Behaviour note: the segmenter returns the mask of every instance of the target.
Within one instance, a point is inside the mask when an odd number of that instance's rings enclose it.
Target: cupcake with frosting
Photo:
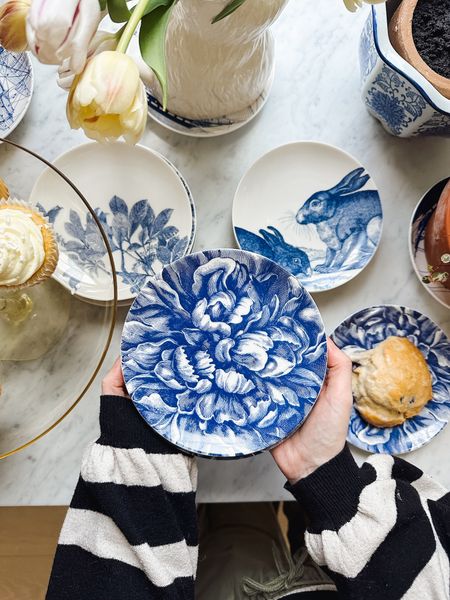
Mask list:
[[[50,277],[56,268],[58,260],[58,247],[54,233],[46,219],[41,213],[20,200],[12,199],[0,199],[0,290],[14,291],[35,285]]]

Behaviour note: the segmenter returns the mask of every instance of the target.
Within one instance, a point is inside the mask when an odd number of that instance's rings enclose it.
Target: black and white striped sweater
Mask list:
[[[101,404],[101,437],[85,454],[79,481],[61,533],[46,600],[193,600],[198,549],[195,497],[197,474],[195,459],[183,455],[148,429],[128,399],[104,395]],[[449,568],[450,542],[450,494],[416,468],[401,460],[382,455],[371,457],[359,470],[348,449],[344,449],[337,457],[294,486],[288,488],[302,504],[310,519],[306,540],[311,555],[332,577],[339,592],[336,596],[347,600],[446,600],[450,599]],[[288,598],[304,598],[303,593]]]

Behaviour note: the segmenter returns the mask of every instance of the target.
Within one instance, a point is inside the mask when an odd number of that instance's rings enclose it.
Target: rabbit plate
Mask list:
[[[213,458],[234,458],[248,456],[275,446],[300,426],[312,408],[320,391],[326,372],[327,353],[324,327],[318,310],[312,298],[295,277],[272,261],[255,254],[233,249],[218,249],[191,254],[165,267],[158,277],[149,279],[132,305],[124,326],[121,344],[122,367],[127,388],[139,413],[158,433],[187,452]]]
[[[185,255],[192,248],[195,232],[195,210],[191,194],[183,178],[171,163],[158,153],[142,146],[131,146],[120,142],[104,145],[95,142],[83,144],[60,156],[54,163],[79,189],[93,208],[109,240],[114,259],[118,283],[118,300],[120,305],[131,303],[148,277],[157,274],[163,266]],[[105,287],[101,283],[101,274],[106,265],[107,253],[91,216],[86,219],[76,211],[70,190],[63,180],[47,168],[36,182],[31,194],[31,200],[40,206],[55,229],[58,237],[60,256],[55,278],[77,295],[88,301],[99,304],[110,301],[111,290],[110,279],[105,277]]]
[[[296,276],[309,292],[318,292],[332,289],[349,281],[362,271],[372,258],[380,241],[382,229],[382,209],[379,195],[371,178],[354,158],[336,147],[316,142],[295,142],[277,148],[260,158],[243,177],[235,195],[233,207],[233,226],[238,245],[243,249],[255,252],[273,260]]]
[[[443,190],[449,179],[448,177],[433,186],[422,198],[415,209],[412,218],[409,233],[409,244],[411,260],[415,271],[419,279],[427,291],[440,303],[450,309],[450,290],[446,288],[438,282],[425,283],[423,279],[429,275],[428,262],[426,258],[424,246],[425,232],[428,223],[436,208],[437,203]]]
[[[417,416],[408,420],[401,425],[391,428],[378,428],[369,424],[361,418],[358,412],[353,407],[347,441],[360,448],[371,453],[403,454],[415,450],[426,444],[446,426],[450,418],[450,341],[438,325],[416,310],[394,305],[382,305],[364,309],[350,316],[337,327],[331,337],[339,347],[354,352],[361,349],[366,350],[372,349],[391,335],[406,337],[419,349],[426,360],[432,375],[433,397]]]

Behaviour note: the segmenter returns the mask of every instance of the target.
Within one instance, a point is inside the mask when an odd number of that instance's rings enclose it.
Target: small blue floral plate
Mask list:
[[[0,137],[7,137],[17,126],[21,121],[25,114],[29,106],[31,100],[33,88],[33,74],[31,62],[28,53],[14,53],[6,50],[0,46]]]
[[[360,448],[371,453],[402,454],[415,450],[426,444],[446,426],[450,418],[450,341],[442,330],[431,320],[416,310],[394,305],[383,305],[364,309],[352,315],[337,327],[332,336],[336,344],[345,351],[370,350],[390,336],[407,337],[422,353],[432,374],[433,398],[416,417],[407,420],[404,424],[391,428],[378,428],[370,425],[361,418],[357,410],[353,407],[347,441]]]
[[[118,301],[122,304],[131,303],[148,278],[159,273],[163,266],[180,258],[190,251],[194,242],[196,221],[194,205],[190,191],[184,179],[171,163],[158,153],[143,146],[131,146],[120,142],[104,145],[95,142],[81,145],[60,156],[53,162],[79,189],[93,208],[108,237],[115,264],[118,283]],[[55,278],[77,295],[89,301],[100,303],[110,301],[111,290],[109,278],[105,278],[105,287],[101,285],[101,274],[107,267],[107,252],[94,221],[88,213],[82,215],[76,210],[75,193],[48,168],[42,174],[33,188],[30,200],[41,208],[54,227],[58,237],[60,256]]]
[[[165,267],[159,277],[150,279],[132,305],[124,326],[121,345],[122,365],[126,385],[140,414],[155,431],[185,451],[211,458],[234,458],[252,455],[272,447],[290,435],[301,425],[315,403],[325,377],[327,357],[326,338],[321,317],[313,300],[297,279],[272,261],[252,253],[229,249],[197,252]]]

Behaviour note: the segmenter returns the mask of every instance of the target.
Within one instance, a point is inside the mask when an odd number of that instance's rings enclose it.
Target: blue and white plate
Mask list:
[[[273,260],[297,276],[309,292],[318,292],[332,289],[349,281],[361,272],[373,257],[380,241],[382,230],[382,209],[379,194],[372,179],[362,166],[352,157],[338,148],[318,142],[295,142],[276,148],[258,160],[243,177],[236,192],[233,207],[233,225],[237,243],[243,249],[255,252]]]
[[[364,421],[353,407],[347,441],[360,448],[371,453],[403,454],[419,448],[428,442],[446,426],[450,418],[450,341],[442,330],[431,320],[416,310],[394,305],[384,305],[364,309],[348,317],[333,333],[332,338],[339,347],[353,352],[360,349],[368,350],[373,348],[390,336],[407,337],[422,353],[432,374],[433,398],[416,417],[407,420],[404,424],[391,428],[377,428]]]
[[[438,282],[433,282],[425,283],[424,278],[429,277],[428,262],[425,253],[425,233],[427,225],[436,208],[438,201],[445,186],[448,182],[450,178],[446,178],[433,186],[422,198],[415,209],[412,218],[409,233],[409,244],[411,260],[415,271],[419,279],[427,291],[440,303],[450,309],[450,290]]]
[[[315,402],[325,377],[327,353],[324,327],[315,303],[296,278],[270,260],[251,253],[229,249],[197,252],[165,267],[159,277],[150,279],[132,305],[124,326],[121,345],[122,365],[126,385],[140,414],[158,433],[187,452],[213,458],[231,458],[248,456],[272,447],[291,434],[302,424]]]
[[[184,179],[171,163],[158,153],[143,146],[131,146],[120,142],[104,145],[95,142],[81,145],[60,156],[53,162],[81,191],[95,211],[109,239],[115,264],[118,283],[118,299],[121,304],[130,304],[149,277],[158,274],[163,266],[182,257],[191,250],[195,235],[195,209],[190,191]],[[37,181],[32,191],[30,201],[41,206],[53,225],[58,236],[60,257],[55,277],[78,296],[90,301],[99,303],[111,301],[110,278],[106,277],[104,288],[99,276],[107,261],[107,251],[90,215],[80,215],[76,209],[75,194],[52,170],[46,169]]]
[[[30,103],[33,89],[33,75],[31,62],[28,53],[14,53],[6,50],[0,46],[0,137],[6,138],[17,126],[24,116]]]

